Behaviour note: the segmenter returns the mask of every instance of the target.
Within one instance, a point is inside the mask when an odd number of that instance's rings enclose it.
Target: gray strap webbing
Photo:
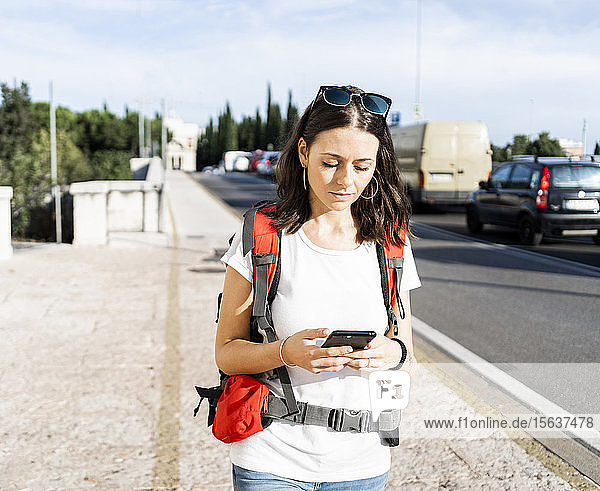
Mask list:
[[[394,269],[394,292],[399,310],[400,318],[403,319],[405,318],[405,311],[402,302],[400,294],[400,290],[403,270],[404,257],[393,257],[388,259],[388,268]],[[394,334],[397,335],[396,331]]]
[[[388,268],[394,269],[395,273],[395,279],[394,283],[396,299],[399,300],[400,296],[400,285],[402,277],[404,257],[393,257],[388,259]]]
[[[268,280],[268,266],[276,262],[276,254],[272,253],[260,253],[252,255],[252,261],[256,268],[255,287],[253,308],[252,315],[258,317],[263,317],[266,315],[267,299],[269,283]]]
[[[287,407],[284,400],[270,393],[268,401],[268,410],[265,416],[284,421],[300,424],[316,425],[330,428],[335,431],[373,432],[392,431],[399,427],[401,420],[401,410],[390,410],[381,412],[377,422],[371,421],[371,412],[367,410],[352,410],[340,408],[332,408],[314,405],[303,402],[298,403],[299,413],[292,416],[287,413]]]
[[[290,377],[286,367],[285,366],[281,366],[274,369],[280,380],[284,394],[286,407],[285,414],[290,415],[294,415],[299,412],[298,405],[293,391]],[[258,328],[263,331],[267,337],[268,342],[274,342],[278,339],[273,327],[269,323],[266,317],[257,317]]]
[[[391,323],[393,327],[393,332],[394,336],[398,336],[398,322],[397,317],[393,309],[392,305],[389,305],[388,310],[388,318]],[[386,336],[388,331],[389,330],[386,330]]]
[[[243,222],[242,235],[242,239],[243,255],[245,256],[254,249],[254,225],[256,212],[260,209],[258,208],[252,208],[246,212]]]

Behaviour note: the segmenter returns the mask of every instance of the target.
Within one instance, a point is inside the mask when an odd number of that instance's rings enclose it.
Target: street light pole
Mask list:
[[[583,148],[582,152],[582,156],[585,156],[586,154],[587,132],[587,122],[585,118],[583,121],[582,138]]]
[[[534,139],[533,118],[535,100],[534,98],[530,98],[529,100],[530,104],[529,125],[529,140],[532,142]]]
[[[419,121],[423,119],[423,115],[421,103],[421,42],[422,20],[422,0],[417,0],[417,20],[416,43],[416,70],[415,93],[414,121]]]
[[[151,145],[152,145],[151,140],[151,123],[150,118],[145,118],[146,128],[146,134],[145,138],[146,140],[145,151],[146,157],[151,157],[152,150]]]
[[[167,165],[167,133],[165,124],[166,112],[166,107],[165,100],[164,97],[161,101],[161,110],[162,114],[161,123],[161,155],[163,162],[163,168],[166,169]]]
[[[61,200],[60,189],[57,182],[57,164],[56,141],[56,131],[55,110],[53,98],[53,82],[50,81],[49,89],[50,95],[50,139],[51,161],[51,170],[52,188],[55,204],[56,239],[56,243],[62,243],[62,229],[61,206]]]
[[[139,150],[139,155],[141,158],[145,157],[144,138],[144,121],[142,111],[142,105],[140,102],[138,116]]]
[[[146,100],[135,100],[139,105],[138,129],[139,135],[139,147],[140,157],[149,157],[149,152],[145,144],[144,133],[145,119],[143,115],[143,108],[145,104],[151,104],[152,101]]]

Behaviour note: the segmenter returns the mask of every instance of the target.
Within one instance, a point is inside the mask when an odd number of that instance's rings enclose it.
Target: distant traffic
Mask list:
[[[238,151],[228,151],[223,154],[223,157],[218,166],[208,166],[203,168],[202,172],[209,173],[242,172],[256,172],[260,174],[270,176],[274,175],[277,162],[281,153],[280,151],[270,151],[256,150],[252,152]]]
[[[576,157],[540,157],[515,155],[506,163],[492,163],[492,154],[487,128],[483,122],[452,121],[442,121],[390,127],[398,164],[415,211],[419,211],[421,206],[442,205],[466,205],[466,225],[471,234],[480,234],[486,224],[498,225],[515,229],[522,245],[537,246],[545,236],[557,238],[568,236],[592,236],[594,242],[600,245],[600,156]],[[205,167],[203,173],[253,172],[274,179],[280,152],[256,150],[252,152],[240,151],[226,151],[218,165]]]

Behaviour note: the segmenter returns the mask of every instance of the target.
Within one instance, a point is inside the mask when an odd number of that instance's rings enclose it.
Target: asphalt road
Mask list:
[[[412,293],[411,302],[414,315],[491,363],[497,364],[503,370],[573,414],[598,413],[600,406],[600,269],[600,248],[587,239],[566,241],[550,240],[535,249],[518,246],[513,232],[490,227],[478,236],[469,236],[464,223],[464,216],[456,209],[415,214],[413,218],[414,231],[419,238],[413,241],[413,249],[423,286]],[[195,177],[231,206],[242,212],[257,200],[273,198],[275,191],[274,184],[255,176],[243,174],[210,175],[197,173]]]
[[[600,247],[593,242],[591,237],[545,237],[539,246],[526,246],[519,243],[516,231],[505,227],[490,225],[485,225],[482,234],[471,234],[467,231],[464,208],[456,206],[446,206],[421,210],[413,215],[413,221],[429,225],[473,238],[505,245],[524,250],[534,251],[541,254],[582,263],[600,268]]]

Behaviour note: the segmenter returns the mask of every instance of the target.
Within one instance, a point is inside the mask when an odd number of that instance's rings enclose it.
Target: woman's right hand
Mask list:
[[[298,332],[286,339],[281,351],[282,356],[286,363],[290,365],[295,365],[316,374],[322,372],[336,372],[343,369],[345,364],[353,359],[345,356],[343,356],[353,351],[349,346],[341,347],[321,348],[320,346],[316,346],[314,340],[318,338],[326,338],[331,331],[326,328],[320,328],[318,329],[306,329]]]

